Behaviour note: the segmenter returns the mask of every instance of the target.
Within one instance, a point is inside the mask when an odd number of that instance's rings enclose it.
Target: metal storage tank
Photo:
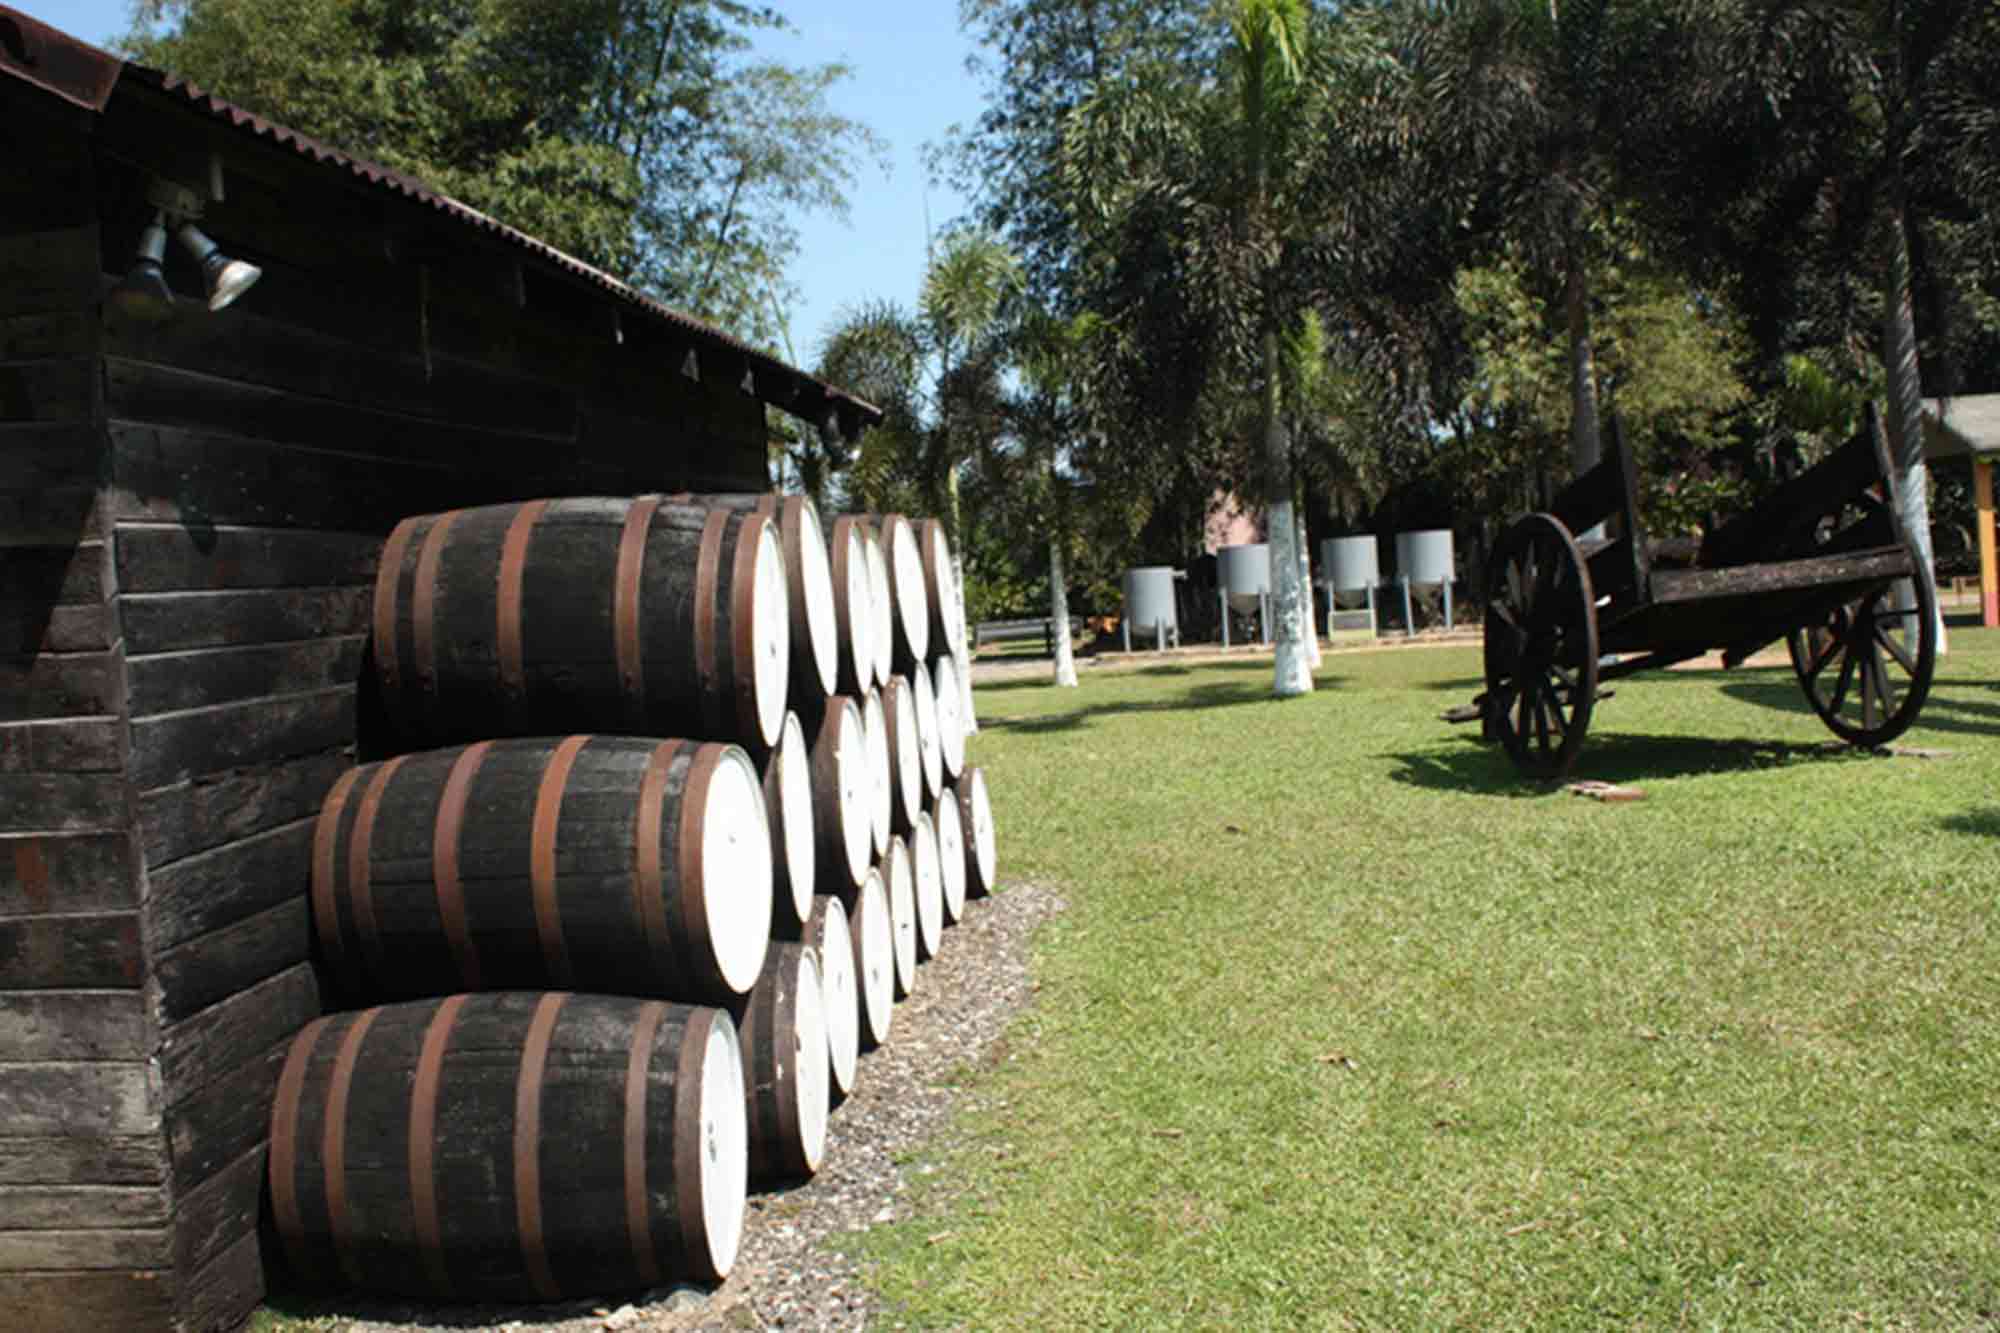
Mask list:
[[[1371,534],[1324,539],[1322,543],[1322,563],[1327,594],[1327,626],[1330,634],[1337,626],[1340,594],[1361,593],[1365,600],[1366,627],[1371,633],[1377,629],[1376,590],[1381,581],[1379,565],[1379,539]]]
[[[1180,640],[1174,580],[1180,575],[1173,567],[1137,567],[1126,571],[1123,578],[1125,608],[1123,630],[1125,651],[1130,651],[1133,626],[1154,634],[1156,651]]]
[[[1371,535],[1326,538],[1322,543],[1322,561],[1328,585],[1336,592],[1355,592],[1371,590],[1380,582],[1379,559],[1379,539]]]
[[[1445,626],[1451,629],[1453,620],[1452,585],[1455,578],[1455,562],[1451,529],[1431,529],[1399,533],[1396,537],[1397,565],[1403,593],[1406,630],[1415,633],[1409,589],[1413,585],[1438,585],[1442,589]]]
[[[1222,547],[1216,553],[1219,592],[1223,602],[1222,633],[1224,647],[1229,643],[1228,611],[1232,608],[1243,613],[1258,612],[1261,639],[1269,641],[1269,598],[1271,590],[1270,553],[1266,542]]]
[[[1413,584],[1447,584],[1455,578],[1453,535],[1451,529],[1432,529],[1399,533],[1396,537],[1397,564],[1400,576]]]

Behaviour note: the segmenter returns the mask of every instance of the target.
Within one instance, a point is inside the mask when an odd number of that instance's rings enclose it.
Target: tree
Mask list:
[[[961,473],[972,456],[999,435],[1002,404],[1001,377],[1007,354],[1006,322],[1021,283],[1018,261],[994,236],[971,227],[947,232],[927,266],[915,313],[883,301],[846,315],[830,336],[819,367],[821,376],[847,385],[885,410],[885,422],[865,433],[850,485],[853,492],[879,509],[895,486],[911,487],[927,501],[924,510],[942,513],[952,548],[955,575],[965,587],[966,532],[960,502]],[[973,717],[967,675],[965,717]]]
[[[1605,299],[1606,312],[1593,326],[1593,359],[1599,367],[1607,402],[1618,413],[1637,460],[1650,531],[1680,530],[1714,509],[1728,509],[1736,479],[1714,461],[1737,444],[1736,421],[1750,399],[1741,371],[1748,347],[1728,309],[1679,275],[1629,246],[1611,246],[1586,279]],[[1457,297],[1465,323],[1471,360],[1462,407],[1473,448],[1459,450],[1455,463],[1475,487],[1483,470],[1504,482],[1519,478],[1538,491],[1559,457],[1569,416],[1568,329],[1533,292],[1532,276],[1518,260],[1504,259],[1496,265],[1461,272]]]
[[[803,208],[842,212],[858,160],[876,145],[868,129],[826,109],[826,93],[847,71],[837,64],[798,70],[748,58],[756,34],[784,25],[776,13],[736,0],[583,0],[556,6],[537,0],[137,0],[127,50],[219,94],[344,149],[408,174],[672,303],[770,346],[781,339],[789,291],[784,272],[798,245],[793,217]]]
[[[1599,379],[1592,325],[1598,307],[1588,278],[1603,256],[1602,241],[1633,116],[1646,114],[1652,99],[1634,93],[1646,85],[1663,19],[1662,7],[1644,0],[1421,0],[1400,7],[1402,47],[1424,83],[1432,111],[1423,141],[1437,176],[1467,201],[1464,222],[1496,253],[1513,253],[1532,269],[1555,277],[1551,297],[1567,332],[1570,466],[1580,475],[1600,458]]]
[[[997,381],[1008,351],[1005,320],[1022,284],[1019,261],[1001,241],[981,229],[960,229],[947,233],[927,267],[919,298],[919,317],[925,336],[925,349],[935,362],[935,390],[931,396],[934,423],[927,460],[927,474],[941,479],[947,527],[956,552],[962,530],[959,483],[961,465],[996,433]]]
[[[1989,201],[2000,176],[1993,154],[2000,142],[1999,19],[1988,0],[1709,0],[1694,10],[1690,39],[1714,74],[1703,86],[1710,115],[1733,140],[1756,139],[1785,171],[1780,179],[1744,183],[1735,194],[1782,224],[1767,230],[1797,246],[1801,232],[1812,234],[1840,269],[1874,274],[1872,300],[1841,301],[1840,322],[1849,329],[1872,313],[1889,410],[1885,413],[1903,525],[1924,564],[1931,561],[1926,469],[1922,458],[1921,406],[1925,380],[1917,308],[1926,277],[1938,290],[1977,285],[1977,274],[1942,272],[1936,262],[1950,252],[1992,247],[2000,217]],[[1933,297],[1934,322],[1961,301],[1977,317],[1977,303],[1952,293]]]
[[[1223,31],[1211,21],[1210,0],[959,0],[960,25],[978,38],[977,53],[968,62],[969,71],[987,82],[987,104],[977,123],[949,142],[942,159],[963,191],[975,200],[981,224],[1006,240],[1022,262],[1027,289],[1048,309],[1075,310],[1072,269],[1078,240],[1061,185],[1063,135],[1070,114],[1103,89],[1136,77],[1172,77],[1192,84],[1217,64]]]
[[[1029,456],[1034,495],[1041,501],[1040,526],[1046,535],[1050,615],[1055,637],[1053,683],[1060,687],[1077,686],[1067,593],[1068,567],[1067,554],[1074,532],[1072,517],[1074,502],[1068,480],[1071,451],[1087,427],[1086,381],[1090,341],[1101,334],[1103,324],[1091,313],[1060,321],[1042,311],[1021,320],[1016,336],[1022,390],[1014,409],[1016,429]]]
[[[1303,310],[1325,304],[1348,305],[1360,285],[1368,159],[1401,136],[1406,123],[1396,97],[1396,75],[1359,19],[1316,20],[1303,0],[1237,0],[1229,7],[1230,39],[1218,79],[1203,84],[1158,74],[1101,91],[1074,114],[1065,147],[1065,181],[1095,291],[1109,298],[1099,312],[1117,324],[1131,308],[1137,325],[1166,312],[1172,330],[1167,357],[1181,356],[1189,371],[1169,393],[1206,395],[1188,416],[1227,420],[1241,402],[1237,384],[1255,384],[1256,428],[1252,468],[1266,513],[1272,553],[1276,655],[1273,692],[1283,698],[1310,690],[1295,509],[1293,457],[1281,405],[1281,333]]]

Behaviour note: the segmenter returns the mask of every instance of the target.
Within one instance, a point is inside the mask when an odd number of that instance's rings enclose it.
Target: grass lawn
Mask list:
[[[1270,701],[1268,662],[1093,673],[1073,692],[1017,681],[980,690],[975,761],[987,767],[1001,833],[1002,877],[1058,884],[1071,906],[1038,940],[1039,999],[995,1060],[966,1074],[973,1108],[941,1153],[922,1218],[853,1240],[910,1322],[994,1328],[1993,1327],[2000,1303],[2000,633],[1956,628],[1927,712],[1903,743],[1952,751],[1930,760],[1833,751],[1786,669],[1669,672],[1622,681],[1598,711],[1576,775],[1641,786],[1645,801],[1614,806],[1523,785],[1502,755],[1436,716],[1477,689],[1477,648],[1329,655],[1310,698]]]

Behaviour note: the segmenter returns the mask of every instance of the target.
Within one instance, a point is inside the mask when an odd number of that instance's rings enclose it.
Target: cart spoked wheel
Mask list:
[[[1587,567],[1568,529],[1552,515],[1536,513],[1519,520],[1503,535],[1494,553],[1485,620],[1485,721],[1490,735],[1500,740],[1518,767],[1530,776],[1553,781],[1567,774],[1585,737],[1596,692],[1599,653],[1594,597]]]
[[[1915,576],[1891,583],[1858,600],[1834,608],[1824,619],[1788,636],[1791,661],[1811,707],[1837,736],[1853,744],[1871,747],[1888,744],[1913,724],[1927,697],[1935,668],[1937,612],[1932,576],[1921,568]]]

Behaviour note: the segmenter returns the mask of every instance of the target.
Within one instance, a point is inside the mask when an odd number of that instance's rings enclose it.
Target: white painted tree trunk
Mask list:
[[[1059,687],[1076,687],[1078,683],[1074,659],[1066,587],[1066,577],[1061,537],[1053,532],[1049,539],[1050,569],[1050,612],[1054,635],[1054,684]]]
[[[1274,670],[1274,695],[1281,698],[1301,695],[1314,689],[1305,630],[1305,607],[1302,592],[1294,507],[1288,498],[1274,504],[1270,517],[1273,635],[1275,647]]]
[[[1271,580],[1274,653],[1274,697],[1287,698],[1310,692],[1314,685],[1304,634],[1305,615],[1300,576],[1299,529],[1293,501],[1293,473],[1288,442],[1279,411],[1279,348],[1275,322],[1267,320],[1262,339],[1263,385],[1262,389],[1261,422]]]
[[[1316,671],[1324,664],[1316,616],[1317,610],[1316,596],[1312,579],[1310,544],[1302,517],[1296,527],[1304,614],[1304,627],[1310,668]]]
[[[1882,355],[1887,377],[1888,403],[1886,422],[1892,466],[1896,469],[1899,516],[1921,566],[1934,568],[1928,505],[1928,477],[1923,455],[1921,381],[1910,278],[1911,263],[1898,174],[1884,227],[1884,302]],[[1936,629],[1937,652],[1941,655],[1948,649],[1940,604]]]
[[[1593,339],[1588,290],[1579,259],[1572,258],[1565,283],[1565,304],[1569,339],[1572,410],[1570,446],[1573,475],[1580,476],[1601,459],[1601,443],[1595,373]]]

